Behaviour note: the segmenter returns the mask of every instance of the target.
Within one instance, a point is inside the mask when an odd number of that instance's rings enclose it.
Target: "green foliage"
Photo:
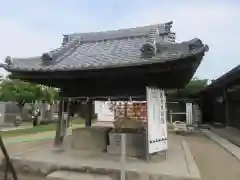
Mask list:
[[[207,84],[207,80],[205,79],[202,80],[198,79],[194,79],[184,88],[179,90],[179,93],[186,94],[186,95],[190,94],[188,95],[192,94],[192,95],[197,93],[201,91]]]
[[[56,100],[58,96],[58,92],[53,88],[40,85],[36,85],[31,83],[26,82],[16,79],[11,79],[5,78],[7,79],[2,79],[0,83],[0,100],[3,101],[15,101],[19,103],[20,104],[29,103],[39,101],[43,101],[43,100],[49,103],[51,103]]]
[[[167,93],[169,96],[174,97],[187,98],[194,95],[204,89],[204,87],[206,87],[208,81],[207,79],[203,79],[193,78],[185,87],[185,88],[180,89],[176,90],[172,90]]]
[[[43,97],[45,101],[49,102],[50,103],[51,103],[57,100],[58,98],[58,93],[56,89],[50,87],[46,87],[48,88],[45,88],[44,95]]]

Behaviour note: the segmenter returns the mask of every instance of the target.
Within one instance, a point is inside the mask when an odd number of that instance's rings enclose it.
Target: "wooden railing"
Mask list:
[[[7,180],[8,179],[8,175],[9,169],[11,173],[14,180],[18,180],[17,174],[12,163],[7,151],[7,150],[4,144],[1,135],[0,138],[0,147],[3,154],[5,158],[5,164],[6,162],[4,176],[4,180]]]

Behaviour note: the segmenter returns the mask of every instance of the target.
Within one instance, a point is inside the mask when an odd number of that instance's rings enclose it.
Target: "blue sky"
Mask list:
[[[135,27],[138,26],[165,22],[170,20],[174,21],[173,30],[176,32],[177,42],[186,41],[196,37],[202,39],[204,43],[208,44],[210,48],[198,70],[196,76],[203,78],[213,79],[218,77],[234,67],[240,63],[239,43],[240,41],[240,1],[236,0],[214,1],[216,0],[201,0],[201,2],[184,0],[170,0],[166,1],[160,0],[100,0],[70,0],[66,1],[54,0],[9,0],[1,2],[0,11],[0,36],[1,40],[0,47],[0,58],[2,62],[6,56],[20,57],[37,56],[48,50],[58,47],[62,40],[62,34],[74,32],[83,32]],[[5,73],[2,69],[0,73]]]

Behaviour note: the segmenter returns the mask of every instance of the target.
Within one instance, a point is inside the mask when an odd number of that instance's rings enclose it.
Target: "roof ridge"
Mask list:
[[[74,33],[62,35],[64,36],[64,40],[63,43],[64,43],[69,40],[78,38],[81,39],[82,42],[93,42],[105,40],[109,40],[123,38],[141,36],[148,36],[151,29],[158,29],[159,33],[160,36],[160,34],[162,35],[171,33],[172,21],[167,23],[161,24],[154,24],[146,26],[141,26],[133,28],[120,29],[116,30],[111,30],[94,32],[80,33]]]
[[[58,48],[48,52],[42,54],[41,59],[45,62],[49,62],[53,61],[55,62],[59,59],[61,59],[67,56],[65,55],[68,54],[77,48],[80,44],[80,39],[73,39],[71,40],[70,41],[63,44]]]
[[[109,30],[97,31],[88,32],[84,32],[76,33],[78,32],[65,34],[63,35],[67,35],[72,36],[70,35],[84,34],[99,33],[106,33],[116,31],[127,30],[131,30],[141,28],[149,28],[149,29],[154,27],[158,27],[162,26],[169,25],[173,24],[173,21],[170,21],[166,23],[152,24],[142,26],[138,26],[129,28],[125,28],[113,29]]]

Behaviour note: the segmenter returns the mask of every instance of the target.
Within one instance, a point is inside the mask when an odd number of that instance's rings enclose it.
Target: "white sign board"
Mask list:
[[[192,105],[192,103],[186,103],[186,124],[188,125],[192,125],[193,123],[193,113],[192,108],[193,110]]]
[[[165,150],[167,150],[168,146],[167,141],[167,130],[166,103],[166,99],[164,91],[156,88],[151,88],[147,87],[147,99],[148,129],[148,148],[149,154]]]

